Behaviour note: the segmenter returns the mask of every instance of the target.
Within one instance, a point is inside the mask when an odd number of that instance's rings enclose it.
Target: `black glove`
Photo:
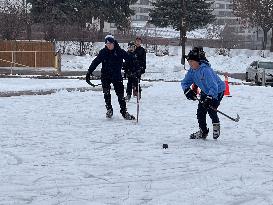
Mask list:
[[[211,107],[212,106],[213,98],[210,96],[206,96],[206,97],[203,101],[203,106],[207,108]]]
[[[186,88],[188,89],[185,89],[184,93],[185,95],[188,100],[193,100],[194,102],[197,98],[197,96],[196,93],[190,88]]]
[[[91,74],[90,71],[88,71],[86,75],[86,82],[90,85],[91,85],[91,81],[89,80],[91,80],[91,76],[93,76],[92,72]]]

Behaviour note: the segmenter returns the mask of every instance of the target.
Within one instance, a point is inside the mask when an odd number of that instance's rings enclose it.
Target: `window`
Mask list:
[[[217,9],[224,9],[225,8],[225,4],[223,4],[215,3],[214,8]]]
[[[140,0],[140,4],[145,5],[149,5],[149,0]]]

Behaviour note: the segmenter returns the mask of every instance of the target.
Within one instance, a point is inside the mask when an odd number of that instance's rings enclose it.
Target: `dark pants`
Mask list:
[[[131,95],[130,96],[132,95],[132,89],[135,88],[136,90],[139,84],[139,78],[132,77],[128,77],[128,79],[126,91],[127,95]],[[141,93],[141,88],[139,85],[139,93]]]
[[[112,109],[111,99],[111,95],[110,90],[111,90],[111,86],[110,84],[112,83],[114,87],[115,92],[118,98],[118,100],[120,107],[120,112],[123,113],[127,111],[126,107],[126,103],[124,97],[124,88],[123,81],[114,81],[110,79],[103,78],[101,79],[104,96],[106,107],[106,109]]]
[[[219,118],[217,112],[214,110],[213,109],[204,107],[202,103],[199,102],[197,112],[197,117],[199,125],[199,127],[203,132],[207,132],[206,114],[208,113],[212,121],[212,123],[219,123]],[[218,100],[213,99],[212,104],[211,106],[214,108],[218,108],[218,106],[219,106],[224,94],[224,92],[222,92],[218,94]],[[201,95],[200,100],[203,101],[206,97],[207,95],[202,92],[201,91]]]

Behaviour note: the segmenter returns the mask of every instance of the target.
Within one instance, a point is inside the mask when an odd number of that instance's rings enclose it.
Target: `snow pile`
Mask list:
[[[144,79],[152,79],[156,80],[163,79],[169,81],[177,80],[181,79],[185,72],[184,68],[181,64],[181,55],[182,51],[180,46],[158,46],[158,50],[154,53],[147,53],[147,67],[146,72],[143,76]],[[205,47],[204,50],[211,65],[213,69],[220,72],[237,73],[245,73],[246,69],[254,60],[265,61],[273,61],[273,54],[268,51],[253,50],[239,49],[230,49],[227,56],[219,55],[218,49],[214,48],[209,48]],[[62,55],[62,71],[87,71],[92,61],[95,57],[90,55],[80,56],[66,55]],[[93,49],[98,51],[105,45],[102,43],[93,44]],[[170,56],[157,56],[156,54],[167,50]],[[186,61],[185,69],[190,69],[188,64]],[[121,44],[122,48],[126,49],[126,44]],[[190,51],[191,47],[186,47],[186,52]],[[97,69],[97,70],[101,70],[101,63]]]

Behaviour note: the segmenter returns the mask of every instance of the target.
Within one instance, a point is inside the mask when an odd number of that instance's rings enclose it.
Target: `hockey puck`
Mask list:
[[[163,144],[163,147],[162,145],[163,149],[167,149],[168,148],[168,144]]]

